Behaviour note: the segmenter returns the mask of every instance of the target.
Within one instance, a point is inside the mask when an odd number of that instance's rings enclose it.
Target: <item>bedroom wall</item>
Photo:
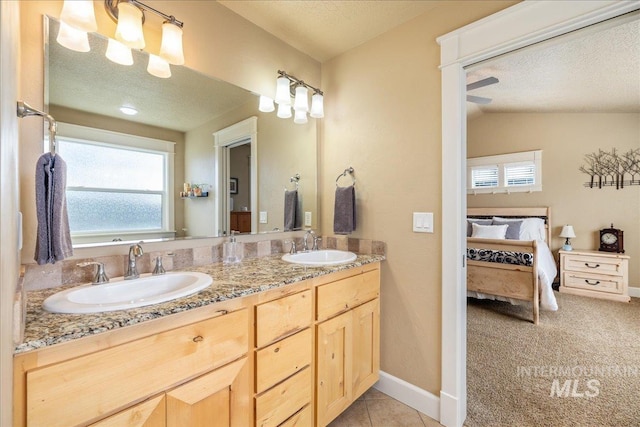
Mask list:
[[[590,189],[582,185],[590,179],[577,169],[584,164],[584,155],[601,149],[607,151],[615,148],[621,152],[640,147],[640,114],[634,113],[617,114],[597,113],[491,113],[482,115],[469,121],[467,130],[468,146],[468,157],[473,157],[539,149],[543,149],[543,191],[531,193],[472,195],[467,196],[468,207],[551,206],[552,236],[551,249],[557,252],[565,240],[558,237],[563,224],[573,224],[577,237],[571,241],[574,248],[587,249],[597,249],[600,229],[612,224],[625,232],[625,254],[630,256],[630,286],[640,287],[640,197],[640,186],[636,185],[619,190],[614,188]]]

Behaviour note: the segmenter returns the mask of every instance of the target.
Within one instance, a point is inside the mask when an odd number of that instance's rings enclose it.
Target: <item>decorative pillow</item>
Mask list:
[[[522,221],[511,221],[507,222],[501,221],[496,221],[492,221],[492,225],[508,225],[508,226],[505,238],[511,240],[519,240],[520,236],[521,227],[523,223]]]
[[[489,219],[481,219],[467,218],[467,237],[471,237],[472,233],[472,223],[475,223],[483,225],[491,225],[493,220]]]
[[[472,237],[480,238],[497,239],[505,239],[505,237],[508,226],[507,224],[501,225],[483,225],[475,223],[472,223]]]
[[[523,221],[520,230],[519,240],[537,240],[546,241],[546,230],[544,220],[540,218],[513,218],[493,217],[493,221],[511,222]]]

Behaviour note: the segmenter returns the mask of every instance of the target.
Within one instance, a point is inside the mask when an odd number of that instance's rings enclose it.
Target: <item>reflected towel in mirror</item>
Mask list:
[[[297,210],[298,202],[298,190],[285,190],[284,205],[284,231],[291,231],[298,227],[299,227],[298,220]]]
[[[35,177],[36,212],[38,224],[36,240],[35,259],[38,264],[54,263],[73,255],[72,244],[70,234],[66,198],[66,164],[60,156],[45,152],[37,161]]]
[[[355,187],[352,185],[347,187],[336,187],[334,213],[334,234],[351,234],[356,228],[356,210]]]

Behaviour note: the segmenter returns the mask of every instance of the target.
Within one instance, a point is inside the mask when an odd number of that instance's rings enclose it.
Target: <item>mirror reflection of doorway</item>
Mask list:
[[[229,185],[229,201],[228,205],[229,213],[229,229],[238,233],[251,233],[251,187],[250,183],[251,171],[251,141],[248,139],[239,142],[228,147],[229,157],[228,179]]]

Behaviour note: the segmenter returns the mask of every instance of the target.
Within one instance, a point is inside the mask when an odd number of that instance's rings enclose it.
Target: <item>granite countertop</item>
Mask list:
[[[167,302],[133,309],[89,314],[60,314],[47,312],[42,307],[43,301],[49,296],[62,290],[77,286],[78,284],[27,292],[25,333],[24,341],[14,349],[16,354],[25,352],[135,324],[219,302],[252,294],[284,286],[305,280],[383,260],[383,255],[359,255],[354,262],[332,266],[312,267],[288,263],[281,260],[281,255],[274,255],[256,258],[249,258],[235,264],[216,263],[203,266],[196,266],[182,270],[200,272],[210,275],[214,282],[211,286],[192,295]]]

